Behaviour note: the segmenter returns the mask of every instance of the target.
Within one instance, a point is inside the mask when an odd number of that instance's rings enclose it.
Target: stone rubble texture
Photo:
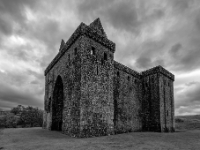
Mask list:
[[[136,131],[148,131],[169,132],[173,132],[175,128],[174,117],[174,100],[173,87],[174,75],[162,67],[158,66],[140,73],[137,72],[115,61],[114,62],[115,43],[109,40],[102,26],[99,17],[88,26],[83,23],[81,23],[66,43],[62,40],[58,54],[55,57],[45,70],[45,100],[44,98],[45,108],[43,126],[45,129],[62,131],[63,133],[73,137],[87,137],[108,135]]]

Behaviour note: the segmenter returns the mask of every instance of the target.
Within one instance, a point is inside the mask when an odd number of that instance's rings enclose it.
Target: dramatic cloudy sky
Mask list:
[[[175,101],[176,115],[200,114],[200,0],[64,0],[0,0],[0,108],[5,110],[17,105],[30,105],[43,109],[44,93],[44,70],[49,63],[56,55],[62,38],[66,41],[81,22],[88,24],[99,16],[109,39],[116,43],[115,61],[116,60],[124,64],[137,71],[141,71],[153,67],[160,64],[177,76],[174,83],[175,87]]]

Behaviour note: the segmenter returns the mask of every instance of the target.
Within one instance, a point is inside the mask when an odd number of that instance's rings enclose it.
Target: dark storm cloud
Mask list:
[[[11,22],[9,20],[2,18],[0,18],[0,30],[1,34],[6,35],[10,35],[11,34],[13,29],[12,28]]]
[[[135,61],[137,62],[136,65],[138,68],[146,68],[150,67],[152,62],[150,58],[148,56],[148,58],[144,56],[140,57]]]
[[[13,107],[15,103],[16,104],[28,105],[37,106],[41,106],[41,102],[42,103],[40,99],[36,95],[36,93],[32,93],[28,91],[20,90],[20,87],[19,89],[13,88],[10,86],[4,84],[3,86],[1,83],[0,92],[0,105],[1,107],[1,103],[5,102],[3,101],[13,103]]]
[[[30,69],[27,69],[26,71],[27,75],[30,75],[28,76],[32,75],[37,79],[40,81],[45,79],[44,78],[43,72],[41,73],[36,72]]]
[[[177,93],[177,97],[176,95],[178,101],[176,101],[176,108],[180,108],[181,106],[185,106],[200,105],[200,82],[196,81],[191,81],[193,82],[185,83],[186,87],[182,89]]]
[[[174,8],[175,11],[179,11],[181,13],[186,10],[190,8],[191,4],[195,1],[193,0],[170,0],[169,2],[171,3]]]
[[[51,7],[56,9],[56,6],[52,3],[46,3],[42,1],[24,0],[13,0],[8,1],[6,0],[2,0],[0,3],[0,50],[7,54],[10,60],[10,64],[15,63],[22,62],[28,65],[32,63],[37,64],[44,64],[44,66],[39,66],[44,70],[47,66],[47,65],[53,58],[58,51],[58,47],[61,38],[68,37],[68,31],[60,31],[60,24],[52,17],[48,17],[52,14],[52,9],[50,10],[51,5],[55,7]],[[23,66],[24,67],[19,70],[8,71],[7,69],[5,74],[0,74],[2,78],[0,80],[1,85],[0,90],[0,106],[13,106],[13,107],[17,104],[37,106],[43,106],[44,84],[44,76],[43,72],[37,72],[31,69],[27,69]],[[15,38],[20,35],[20,38],[25,39],[25,43],[23,44],[16,43],[17,45],[13,46],[8,40],[11,36]],[[27,15],[26,8],[30,9],[35,15],[41,15],[33,20],[29,20]],[[38,57],[34,53],[40,50],[41,54],[38,55]],[[43,46],[43,49],[39,50],[41,48],[36,46]],[[41,52],[46,49],[48,53]],[[64,29],[69,31],[69,28]]]
[[[25,18],[24,11],[23,11],[25,6],[33,8],[37,6],[37,2],[39,1],[27,0],[1,0],[0,3],[0,31],[4,33],[5,34],[11,34],[13,32],[14,28],[13,24],[16,23],[23,24]]]
[[[99,17],[103,20],[104,20],[113,27],[119,30],[124,30],[138,34],[142,25],[148,22],[150,22],[154,21],[159,18],[163,17],[166,14],[163,10],[158,8],[149,14],[144,13],[147,8],[144,7],[145,4],[143,0],[138,2],[134,0],[124,0],[126,1],[118,0],[111,0],[107,1],[103,0],[104,1],[94,0],[83,0],[77,5],[79,14],[82,19],[90,20]],[[136,8],[137,5],[140,8]]]
[[[37,80],[37,84],[32,85],[32,88],[27,87],[34,83],[28,83],[29,77],[31,76],[27,76],[27,72],[8,72],[6,73],[0,73],[0,78],[5,80],[1,80],[0,83],[1,84],[0,89],[0,106],[3,107],[14,107],[19,104],[26,105],[36,106],[42,108],[43,104],[42,100],[43,98],[44,92],[44,88],[41,88],[42,81],[37,77],[35,81],[36,82]],[[37,76],[32,73],[30,73],[34,76]]]
[[[178,44],[173,45],[170,51],[169,52],[172,56],[176,56],[177,52],[178,53],[182,46],[180,43],[176,43]]]
[[[41,83],[37,80],[33,80],[35,81],[32,81],[29,83],[34,84],[39,84]]]
[[[199,31],[200,31],[200,10],[199,12],[195,19],[195,24]]]
[[[4,50],[8,52],[10,56],[13,56],[16,60],[20,60],[27,61],[29,60],[29,54],[28,54],[33,48],[32,46],[28,45],[22,45],[13,47],[8,48],[3,46],[0,47],[4,49],[6,49]]]
[[[114,27],[118,29],[125,30],[129,30],[129,31],[133,30],[139,26],[140,24],[140,22],[138,20],[137,12],[133,6],[135,6],[131,3],[127,3],[119,2],[121,3],[117,3],[113,6],[109,6],[111,7],[109,8],[104,12],[107,17],[107,19],[113,26]]]
[[[0,25],[0,32],[1,32],[7,35],[12,34],[19,34],[23,35],[24,38],[29,38],[33,40],[36,40],[46,45],[51,53],[55,48],[55,46],[59,37],[60,39],[62,34],[60,31],[58,22],[52,19],[46,17],[39,20],[38,21],[40,22],[27,22],[27,18],[25,10],[25,7],[27,7],[33,11],[40,12],[45,11],[45,6],[49,6],[47,5],[43,6],[44,4],[40,2],[42,1],[24,0],[14,0],[6,1],[8,0],[4,0],[0,2],[0,20],[1,18]],[[16,24],[20,27],[16,29],[15,30],[15,25]],[[29,48],[30,51],[33,48]],[[21,54],[24,55],[25,53]]]
[[[33,24],[30,26],[29,27],[30,33],[29,31],[29,36],[32,37],[33,37],[39,41],[42,42],[51,49],[54,49],[56,44],[58,40],[58,36],[60,36],[61,32],[59,29],[59,25],[58,22],[52,19],[46,19],[44,20],[39,20],[42,22],[34,24]]]
[[[183,106],[177,109],[176,108],[176,112],[177,114],[175,115],[195,115],[200,114],[200,112],[199,105],[192,105],[190,106]]]
[[[183,48],[185,50],[182,50],[181,49],[183,49],[178,45],[174,45],[176,46],[173,46],[170,52],[172,57],[171,59],[172,63],[172,65],[171,65],[174,70],[182,72],[187,72],[195,70],[199,68],[200,59],[199,58],[200,54],[200,50],[199,47],[192,48],[192,45],[191,48]],[[196,46],[198,45],[200,44],[196,44]],[[180,50],[182,52],[179,52]]]
[[[187,83],[184,85],[189,86],[199,84],[200,82],[194,81]]]

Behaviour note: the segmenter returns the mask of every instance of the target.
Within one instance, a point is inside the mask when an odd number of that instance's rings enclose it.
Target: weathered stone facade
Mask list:
[[[139,73],[115,61],[114,60],[115,44],[107,38],[99,18],[98,18],[88,26],[83,23],[82,22],[66,43],[62,40],[59,52],[46,69],[45,72],[45,107],[43,128],[51,130],[57,130],[74,137],[86,137],[107,135],[135,131],[153,131],[168,132],[174,131],[174,102],[173,87],[174,75],[169,72],[162,67],[158,66],[149,70]]]

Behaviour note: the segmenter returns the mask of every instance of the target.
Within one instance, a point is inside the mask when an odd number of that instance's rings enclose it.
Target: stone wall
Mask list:
[[[143,130],[146,131],[154,131],[169,132],[167,131],[173,132],[174,130],[174,106],[173,91],[173,87],[174,75],[169,72],[162,67],[161,66],[157,66],[157,67],[152,68],[141,73],[143,85],[143,99],[142,109],[143,115]]]
[[[66,52],[61,55],[62,51],[59,51],[58,55],[60,56],[59,60],[55,61],[54,62],[53,67],[51,67],[47,72],[46,70],[45,83],[45,113],[46,127],[43,128],[53,129],[52,128],[52,104],[54,100],[53,97],[54,89],[56,82],[57,76],[61,76],[63,84],[64,95],[63,96],[63,110],[62,121],[63,119],[62,128],[62,132],[72,136],[78,136],[80,132],[80,99],[81,94],[80,88],[81,72],[80,61],[81,61],[80,57],[80,53],[78,52],[80,48],[80,43],[81,37],[79,37],[74,44],[71,45],[66,51]]]
[[[140,74],[123,65],[119,63],[115,62],[114,65],[114,117],[115,133],[121,133],[125,132],[138,131],[142,130],[142,123],[141,106],[142,102],[141,95],[141,87]]]
[[[114,72],[113,63],[113,53],[111,50],[90,38],[83,36],[81,43],[82,48],[81,57],[82,62],[81,71],[81,123],[80,121],[81,127],[81,137],[97,136],[104,135],[113,134],[113,114],[114,110],[113,101],[113,70]]]
[[[161,131],[164,132],[173,132],[175,130],[174,115],[174,98],[173,89],[173,80],[172,80],[161,74],[159,79],[160,83],[159,82],[160,92],[160,107]]]
[[[157,73],[153,73],[146,76],[142,76],[142,103],[143,121],[143,130],[146,131],[160,131],[160,109],[159,92],[159,77]]]

